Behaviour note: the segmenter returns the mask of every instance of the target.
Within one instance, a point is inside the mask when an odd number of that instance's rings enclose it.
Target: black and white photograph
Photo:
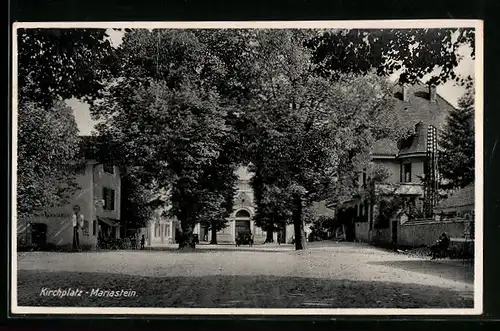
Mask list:
[[[482,314],[482,209],[483,47],[482,22],[473,20],[216,22],[15,23],[13,31],[13,78],[11,206],[11,312],[30,314],[195,314],[455,315]]]

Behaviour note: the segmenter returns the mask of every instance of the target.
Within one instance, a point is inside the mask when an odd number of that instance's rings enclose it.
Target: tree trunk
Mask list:
[[[304,225],[302,217],[302,199],[300,195],[296,195],[294,199],[294,206],[292,216],[294,226],[295,248],[297,250],[302,250],[306,249],[306,240],[304,230]]]
[[[212,222],[211,227],[211,237],[210,244],[216,245],[217,243],[217,231],[215,222]]]
[[[187,220],[181,220],[181,235],[179,241],[179,249],[184,250],[194,250],[195,248],[195,243],[194,238],[193,227],[189,221]]]
[[[265,243],[273,243],[274,241],[273,234],[273,230],[271,229],[267,229],[266,234],[266,238]]]

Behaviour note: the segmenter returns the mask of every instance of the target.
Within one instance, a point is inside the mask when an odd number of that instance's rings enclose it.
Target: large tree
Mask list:
[[[155,180],[144,180],[142,167],[130,167],[121,174],[121,197],[122,201],[121,220],[122,225],[129,229],[136,229],[147,226],[148,222],[153,219],[155,212],[161,211],[165,211],[168,204],[168,200],[164,193],[164,188],[159,188]]]
[[[303,210],[313,202],[329,198],[336,194],[335,181],[344,163],[349,164],[357,154],[368,151],[375,140],[395,132],[393,117],[394,113],[389,83],[373,75],[362,77],[344,75],[335,83],[315,74],[311,51],[303,43],[315,34],[311,31],[293,30],[262,30],[255,33],[252,42],[254,46],[252,57],[253,71],[249,102],[242,105],[243,114],[250,122],[248,126],[253,172],[260,177],[260,185],[254,185],[254,190],[277,187],[292,215],[291,221],[294,225],[296,249],[303,249],[306,243],[303,234]],[[265,191],[255,193],[265,201]]]
[[[443,188],[450,189],[462,188],[474,182],[475,174],[475,133],[474,126],[475,106],[474,89],[468,89],[464,95],[460,98],[457,109],[451,112],[448,117],[446,125],[441,135],[439,142],[440,147],[439,170],[446,183],[442,184]]]
[[[75,177],[78,172],[74,166],[83,163],[83,154],[79,152],[79,144],[78,131],[72,109],[68,108],[62,101],[72,97],[92,99],[98,95],[111,68],[109,60],[113,53],[104,29],[17,29],[18,99],[17,119],[18,127],[18,157],[17,161],[18,173],[18,211],[21,216],[31,215],[34,208],[47,208],[65,203],[78,186],[75,181]]]
[[[280,231],[290,222],[292,214],[292,206],[290,202],[290,197],[286,188],[282,188],[272,183],[274,181],[270,178],[264,179],[265,171],[257,171],[255,175],[252,177],[251,184],[254,190],[254,200],[256,207],[256,212],[254,217],[255,225],[261,227],[266,233],[265,243],[270,243],[274,241],[273,234],[276,231]]]
[[[200,182],[202,191],[204,190],[202,197],[200,214],[198,216],[198,221],[207,229],[211,232],[210,243],[217,244],[217,232],[227,227],[228,219],[233,209],[234,198],[236,193],[236,188],[235,184],[237,179],[235,172],[235,161],[231,159],[230,151],[223,150],[219,157],[215,159],[211,167],[207,167],[204,178]]]
[[[230,205],[228,197],[231,193],[234,182],[232,175],[235,166],[234,157],[227,152],[232,150],[231,141],[234,136],[229,120],[227,107],[221,100],[216,87],[222,73],[216,60],[194,32],[187,30],[132,30],[127,33],[118,51],[120,61],[118,73],[113,83],[109,85],[102,99],[91,108],[95,117],[105,121],[99,127],[100,132],[105,133],[121,148],[118,157],[125,164],[143,166],[146,172],[155,173],[154,178],[162,185],[171,187],[170,204],[170,213],[181,222],[182,234],[179,248],[194,247],[193,229],[196,222],[209,222],[215,228],[223,225],[222,219]]]
[[[78,187],[75,181],[76,175],[82,171],[83,155],[79,152],[80,142],[77,136],[78,129],[71,109],[60,102],[49,109],[44,108],[32,102],[22,102],[18,108],[17,157],[17,208],[19,217],[31,216],[36,209],[48,208],[66,203],[74,190]]]

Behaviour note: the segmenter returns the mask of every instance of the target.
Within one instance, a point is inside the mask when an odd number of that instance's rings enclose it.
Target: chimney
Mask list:
[[[403,84],[402,87],[402,93],[403,101],[408,102],[409,98],[409,91],[408,86],[407,84]]]
[[[429,99],[431,103],[432,103],[436,102],[436,86],[432,84],[429,84]]]

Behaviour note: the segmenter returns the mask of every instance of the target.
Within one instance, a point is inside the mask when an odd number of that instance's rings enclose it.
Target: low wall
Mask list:
[[[442,233],[446,232],[449,237],[453,238],[455,237],[460,238],[464,237],[465,230],[468,223],[468,221],[460,220],[448,220],[444,221],[430,221],[414,222],[398,225],[398,245],[417,247],[422,245],[429,246],[435,243]]]
[[[391,228],[387,228],[383,229],[374,229],[372,232],[372,239],[371,241],[375,244],[387,245],[392,243],[392,237]]]

